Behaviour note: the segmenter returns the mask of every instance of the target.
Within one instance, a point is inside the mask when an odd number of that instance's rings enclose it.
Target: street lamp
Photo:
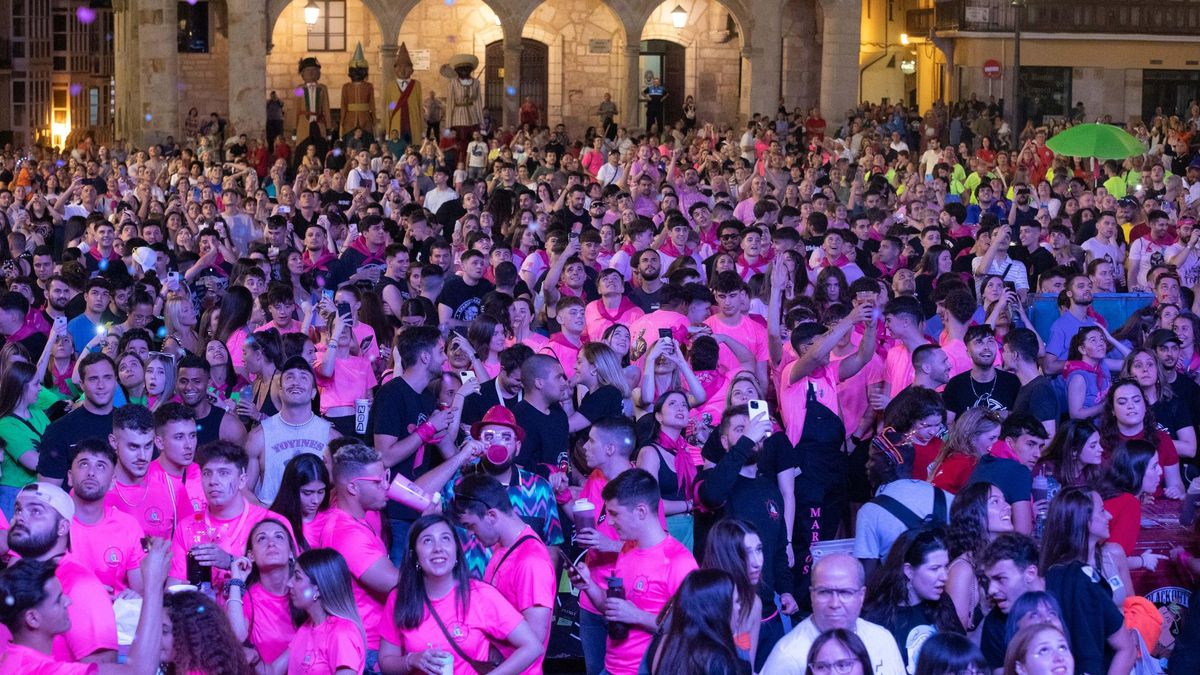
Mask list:
[[[670,13],[672,24],[677,29],[681,29],[687,24],[687,12],[681,6],[677,5]]]
[[[1014,17],[1014,49],[1012,75],[1012,117],[1013,123],[1011,131],[1014,147],[1022,131],[1021,108],[1020,101],[1019,82],[1021,62],[1021,29],[1024,10],[1026,6],[1026,0],[1011,0]]]
[[[319,18],[320,9],[314,0],[309,0],[303,10],[305,24],[312,26],[316,24]]]

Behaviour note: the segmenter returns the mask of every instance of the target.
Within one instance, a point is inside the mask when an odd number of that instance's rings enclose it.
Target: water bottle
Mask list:
[[[187,582],[201,589],[206,584],[211,588],[212,576],[212,568],[201,564],[195,557],[192,551],[198,545],[209,543],[211,539],[210,534],[206,526],[203,513],[198,512],[194,514],[193,524],[191,531],[190,547],[187,555],[186,566]]]
[[[619,642],[625,640],[629,635],[629,624],[609,620],[607,623],[607,629],[609,637],[614,641]],[[607,598],[614,598],[625,599],[625,591],[623,583],[623,579],[614,576],[609,578],[607,582]]]

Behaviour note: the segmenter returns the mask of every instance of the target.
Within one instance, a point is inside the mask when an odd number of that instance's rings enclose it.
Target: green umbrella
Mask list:
[[[1104,159],[1122,159],[1147,153],[1147,149],[1139,140],[1121,128],[1106,124],[1093,123],[1074,126],[1050,138],[1046,143],[1047,147],[1060,155]]]

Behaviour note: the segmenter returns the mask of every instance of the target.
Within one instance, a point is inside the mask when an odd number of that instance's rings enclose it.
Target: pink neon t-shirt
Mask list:
[[[171,540],[176,523],[181,522],[193,513],[192,506],[186,494],[176,490],[173,484],[168,481],[166,474],[157,462],[151,462],[141,485],[128,485],[118,480],[114,480],[112,489],[105,495],[105,506],[112,506],[129,515],[140,525],[145,535]]]
[[[271,664],[288,648],[297,632],[292,622],[289,599],[286,592],[280,596],[273,595],[260,584],[254,584],[243,596],[243,612],[248,628],[248,635],[250,643],[258,652],[264,663]]]
[[[279,332],[281,336],[291,333],[300,333],[305,332],[301,329],[302,323],[297,320],[293,320],[286,329],[282,328],[272,319],[255,330],[256,333],[265,331],[269,329],[274,329]]]
[[[846,429],[847,437],[854,433],[857,422],[865,416],[870,407],[867,395],[868,383],[879,380],[882,376],[884,364],[878,354],[873,354],[868,363],[854,375],[837,383],[837,395]],[[840,357],[831,354],[829,368],[836,374],[841,362],[855,354],[857,350]]]
[[[533,539],[522,543],[504,558],[508,549],[498,542],[493,548],[492,555],[484,572],[484,581],[491,584],[520,612],[533,607],[541,607],[553,610],[557,587],[554,564],[544,543],[527,524],[519,534],[518,541],[530,535]],[[543,656],[523,672],[529,675],[539,675],[542,671]],[[548,646],[551,618],[544,627],[546,636],[542,643],[544,648]],[[503,644],[499,649],[506,657],[514,650]],[[503,557],[503,566],[498,565]]]
[[[325,377],[319,374],[326,355],[325,345],[318,345],[314,370],[318,372],[316,382],[321,394],[320,399],[320,406],[322,414],[335,407],[355,405],[355,399],[369,398],[368,394],[375,381],[373,369],[368,358],[364,356],[338,356],[334,365],[334,373],[332,377]]]
[[[64,594],[71,600],[68,612],[72,627],[65,633],[55,636],[53,643],[53,654],[55,659],[61,661],[78,661],[98,651],[118,649],[116,624],[111,601],[107,592],[94,573],[69,554],[62,558],[55,571],[55,576],[62,586]]]
[[[767,330],[763,325],[743,315],[735,325],[726,324],[719,316],[715,315],[705,320],[705,324],[711,328],[714,334],[727,335],[736,340],[750,351],[756,363],[767,363],[770,359]],[[728,378],[744,368],[742,364],[728,347],[722,343],[719,352],[719,367]]]
[[[163,469],[160,462],[155,462],[170,482],[177,494],[184,494],[186,499],[190,504],[191,510],[180,514],[181,520],[191,517],[194,513],[205,509],[205,500],[199,466],[193,462],[187,466],[182,477],[173,475]]]
[[[331,614],[320,626],[313,626],[307,622],[299,628],[291,645],[288,661],[288,673],[297,673],[305,675],[332,675],[340,668],[348,668],[361,673],[365,666],[366,652],[362,631],[353,622]]]
[[[319,546],[332,548],[342,554],[352,575],[352,589],[366,635],[368,649],[375,649],[379,647],[382,600],[361,585],[359,579],[373,565],[389,555],[378,530],[338,508],[330,508],[327,512],[327,520],[319,541]]]
[[[618,556],[613,576],[623,579],[626,598],[641,610],[657,615],[669,601],[687,575],[698,567],[693,555],[678,541],[668,535],[662,542],[643,550],[630,542]],[[610,637],[607,641],[605,667],[611,675],[635,675],[653,636],[643,629],[631,626],[628,638],[620,642],[614,642]]]
[[[51,656],[21,645],[10,644],[4,652],[0,654],[0,672],[11,673],[20,673],[24,675],[95,675],[99,669],[99,665],[94,663],[74,663],[59,660]]]
[[[579,353],[582,347],[583,342],[577,347],[567,342],[566,338],[561,333],[554,336],[540,349],[540,353],[551,355],[559,361],[568,380],[573,377]]]
[[[874,381],[882,381],[887,383],[889,396],[894,397],[901,390],[912,384],[915,374],[911,359],[911,352],[903,342],[898,342],[888,350],[884,362],[883,375]]]
[[[195,533],[204,533],[210,529],[215,533],[214,542],[223,550],[236,557],[246,555],[247,541],[251,530],[259,522],[268,518],[278,521],[295,540],[290,523],[283,517],[248,501],[243,497],[243,512],[231,519],[220,519],[210,516],[207,511],[194,513],[191,519],[181,521],[173,539],[170,577],[176,579],[186,579],[186,553],[191,548]],[[230,576],[228,571],[213,567],[213,588],[220,596],[224,591],[224,585]]]
[[[128,587],[128,572],[137,568],[145,555],[141,543],[143,532],[140,525],[129,515],[112,506],[106,506],[100,521],[90,525],[83,523],[76,517],[71,521],[70,530],[72,556],[95,574],[98,580],[105,586],[112,588],[115,595]]]
[[[472,579],[469,584],[469,607],[463,617],[455,590],[438,599],[431,599],[432,607],[454,638],[459,649],[470,658],[486,662],[490,643],[503,643],[516,627],[522,623],[523,617],[496,589],[485,583]],[[383,613],[389,619],[381,624],[382,639],[401,648],[405,654],[433,648],[454,653],[453,674],[458,675],[475,675],[475,670],[450,645],[445,634],[426,609],[419,625],[413,629],[400,629],[393,619],[397,596],[394,590],[389,594]]]
[[[614,324],[622,324],[628,326],[645,314],[641,308],[629,301],[623,296],[619,307],[614,310],[608,310],[604,305],[602,299],[588,303],[585,308],[585,333],[591,341],[601,340],[605,331]]]
[[[228,350],[230,358],[230,365],[235,368],[242,368],[244,364],[243,346],[249,334],[245,327],[240,327],[231,333],[225,344]]]
[[[630,332],[630,354],[639,356],[635,360],[639,366],[644,368],[645,355],[658,339],[660,329],[670,329],[672,338],[682,345],[687,340],[689,321],[685,315],[669,310],[658,310],[644,315],[628,324]]]

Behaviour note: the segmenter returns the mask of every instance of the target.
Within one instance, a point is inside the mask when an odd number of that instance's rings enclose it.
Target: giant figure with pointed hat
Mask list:
[[[349,66],[350,81],[343,85],[341,100],[341,128],[343,136],[348,140],[352,136],[355,129],[362,129],[368,144],[373,140],[376,119],[374,89],[373,85],[366,81],[369,73],[369,65],[364,57],[361,43],[358,43]]]
[[[388,141],[393,138],[393,131],[397,132],[401,141],[406,145],[420,141],[424,134],[424,119],[421,108],[423,100],[421,83],[413,78],[414,67],[405,43],[399,46],[393,66],[393,78],[389,80],[385,90],[385,98],[387,102],[386,117],[386,133]]]
[[[465,157],[467,144],[472,140],[473,133],[478,130],[482,120],[482,89],[479,80],[473,75],[479,64],[479,58],[471,54],[456,54],[441,68],[441,74],[449,80],[448,100],[450,105],[449,116],[449,126],[454,129],[457,136],[458,158]]]

